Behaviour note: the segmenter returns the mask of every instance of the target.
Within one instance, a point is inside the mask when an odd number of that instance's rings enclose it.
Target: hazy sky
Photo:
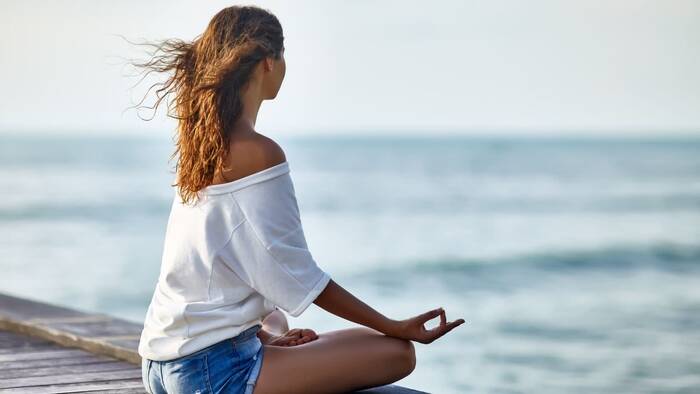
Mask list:
[[[495,1],[261,1],[240,3],[261,5],[277,15],[285,31],[287,73],[277,100],[263,102],[256,129],[268,134],[388,133],[448,132],[453,133],[569,133],[582,131],[601,133],[700,133],[700,1],[649,1]],[[131,90],[137,79],[125,76],[134,71],[124,66],[124,58],[139,54],[116,34],[135,40],[176,37],[190,40],[201,33],[212,16],[222,8],[237,2],[203,1],[49,1],[3,0],[0,6],[0,132],[28,130],[93,133],[171,133],[176,124],[160,111],[155,121],[143,122],[133,110],[122,112],[146,89],[147,81]]]

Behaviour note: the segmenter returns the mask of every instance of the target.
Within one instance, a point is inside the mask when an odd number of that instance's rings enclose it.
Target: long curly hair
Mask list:
[[[168,39],[154,43],[140,43],[151,48],[148,61],[132,64],[143,70],[144,77],[153,72],[170,74],[168,78],[149,87],[144,97],[136,106],[156,110],[166,97],[174,95],[174,100],[167,99],[167,115],[178,120],[177,132],[174,137],[176,148],[169,161],[176,157],[176,184],[182,203],[187,204],[200,200],[198,191],[211,184],[217,170],[223,170],[233,127],[242,112],[241,93],[246,86],[256,65],[266,57],[280,59],[284,46],[283,30],[276,16],[266,9],[251,5],[227,7],[218,12],[210,21],[205,31],[191,42],[178,39]],[[142,106],[144,101],[155,87],[156,100],[152,106]]]

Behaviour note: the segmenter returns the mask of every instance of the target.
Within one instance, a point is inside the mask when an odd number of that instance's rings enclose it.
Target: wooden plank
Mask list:
[[[52,318],[36,317],[24,320],[30,323],[54,324],[77,323],[81,324],[84,323],[90,323],[95,322],[108,321],[113,319],[105,315],[99,314],[98,315],[92,314],[87,314],[83,315],[67,317],[54,317]]]
[[[136,389],[141,393],[146,393],[141,378],[137,379],[119,380],[96,382],[92,382],[65,384],[54,384],[39,386],[11,388],[5,389],[0,389],[0,394],[42,394],[92,392],[98,392],[110,390],[118,392],[123,392],[129,389]]]
[[[20,298],[0,293],[0,330],[6,330],[25,335],[43,338],[64,346],[80,348],[92,353],[105,355],[127,361],[138,366],[142,361],[137,352],[138,341],[144,325],[98,313],[84,313],[59,306]],[[10,337],[3,334],[2,339]]]
[[[16,333],[8,331],[0,331],[0,345],[10,345],[14,343],[21,342],[43,341],[37,338],[29,337]]]
[[[84,365],[89,364],[111,362],[115,360],[115,359],[102,356],[93,355],[84,356],[71,358],[53,359],[29,360],[18,361],[0,362],[0,376],[2,376],[2,371],[12,369],[33,368],[37,368],[49,366],[55,366],[76,365],[80,364]]]
[[[72,349],[66,349],[62,350],[55,350],[32,352],[13,354],[8,354],[0,355],[0,362],[13,361],[32,360],[79,357],[91,354],[82,350]]]
[[[125,370],[133,370],[137,368],[132,364],[120,361],[114,361],[112,362],[105,362],[85,364],[80,364],[56,366],[55,365],[49,366],[28,368],[0,370],[0,380],[14,378],[63,375],[70,374],[80,374],[86,372],[101,372]]]
[[[23,335],[12,333],[12,337],[6,337],[0,338],[0,348],[11,346],[15,344],[22,344],[29,343],[34,344],[53,343],[45,339],[38,338],[34,337],[30,337]],[[6,332],[5,330],[1,332]]]
[[[52,329],[88,338],[93,337],[111,337],[115,336],[122,337],[126,336],[132,338],[139,338],[143,327],[118,319],[103,320],[87,322],[68,322],[46,323],[45,326]]]
[[[0,343],[3,343],[10,342],[22,339],[29,340],[42,340],[38,338],[36,338],[23,336],[23,335],[10,331],[6,331],[2,330],[4,331],[0,331]]]
[[[61,318],[87,316],[88,314],[57,305],[12,296],[8,294],[0,293],[0,302],[2,315],[13,320],[26,320],[34,318]]]
[[[0,355],[14,354],[21,353],[33,352],[42,351],[49,351],[57,348],[56,344],[38,345],[30,344],[32,345],[23,345],[12,347],[0,348]]]
[[[139,339],[106,339],[105,342],[116,347],[128,349],[134,349],[134,351],[137,351],[139,342]]]
[[[14,337],[6,337],[0,341],[0,354],[7,354],[30,351],[47,350],[54,348],[59,350],[61,347],[50,341],[21,335],[13,334]]]
[[[0,389],[48,385],[56,383],[75,383],[98,382],[117,380],[121,380],[133,378],[141,378],[141,369],[132,368],[128,370],[121,370],[101,372],[86,372],[76,373],[72,372],[64,375],[56,376],[43,376],[20,378],[13,378],[0,380]]]
[[[56,344],[48,340],[33,337],[23,336],[18,336],[17,338],[10,340],[8,339],[0,340],[0,348],[10,348],[18,346],[29,345]]]
[[[146,392],[142,385],[140,388],[121,389],[117,390],[97,390],[81,391],[77,391],[73,393],[89,393],[112,394],[145,394]]]
[[[52,341],[64,346],[83,349],[91,353],[104,355],[126,361],[139,366],[142,358],[138,355],[137,348],[138,341],[134,340],[128,341],[119,340],[114,344],[105,339],[110,337],[99,336],[91,338],[49,327],[38,324],[32,324],[22,321],[14,321],[3,318],[2,313],[2,309],[0,306],[0,330],[10,330],[25,335],[29,335],[44,338]],[[125,344],[130,347],[123,347],[118,344]],[[120,334],[117,338],[124,338]]]

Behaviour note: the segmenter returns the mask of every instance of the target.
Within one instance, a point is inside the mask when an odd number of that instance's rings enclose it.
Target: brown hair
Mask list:
[[[147,62],[132,64],[147,71],[144,77],[154,71],[172,73],[166,81],[152,85],[146,93],[147,97],[156,86],[156,102],[150,108],[156,111],[162,100],[171,94],[175,94],[174,115],[170,100],[167,105],[168,116],[178,119],[176,138],[176,149],[169,159],[179,156],[176,164],[177,182],[170,186],[177,186],[183,203],[189,203],[199,199],[198,191],[211,184],[217,170],[222,169],[227,155],[232,128],[242,111],[241,92],[245,87],[256,65],[266,57],[280,58],[284,48],[282,28],[277,18],[268,10],[255,6],[230,6],[218,12],[210,21],[205,31],[191,42],[175,39],[169,39],[155,43],[141,43],[153,49]]]

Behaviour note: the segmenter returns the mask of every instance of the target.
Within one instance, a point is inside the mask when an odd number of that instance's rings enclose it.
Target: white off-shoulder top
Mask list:
[[[159,277],[147,312],[138,348],[139,355],[148,359],[161,361],[175,359],[195,352],[225,339],[233,337],[244,330],[261,322],[263,317],[278,307],[295,317],[299,316],[325,288],[331,276],[318,266],[307,247],[289,167],[286,161],[229,183],[211,185],[199,191],[202,198],[195,206],[182,205],[176,190],[167,226]]]

